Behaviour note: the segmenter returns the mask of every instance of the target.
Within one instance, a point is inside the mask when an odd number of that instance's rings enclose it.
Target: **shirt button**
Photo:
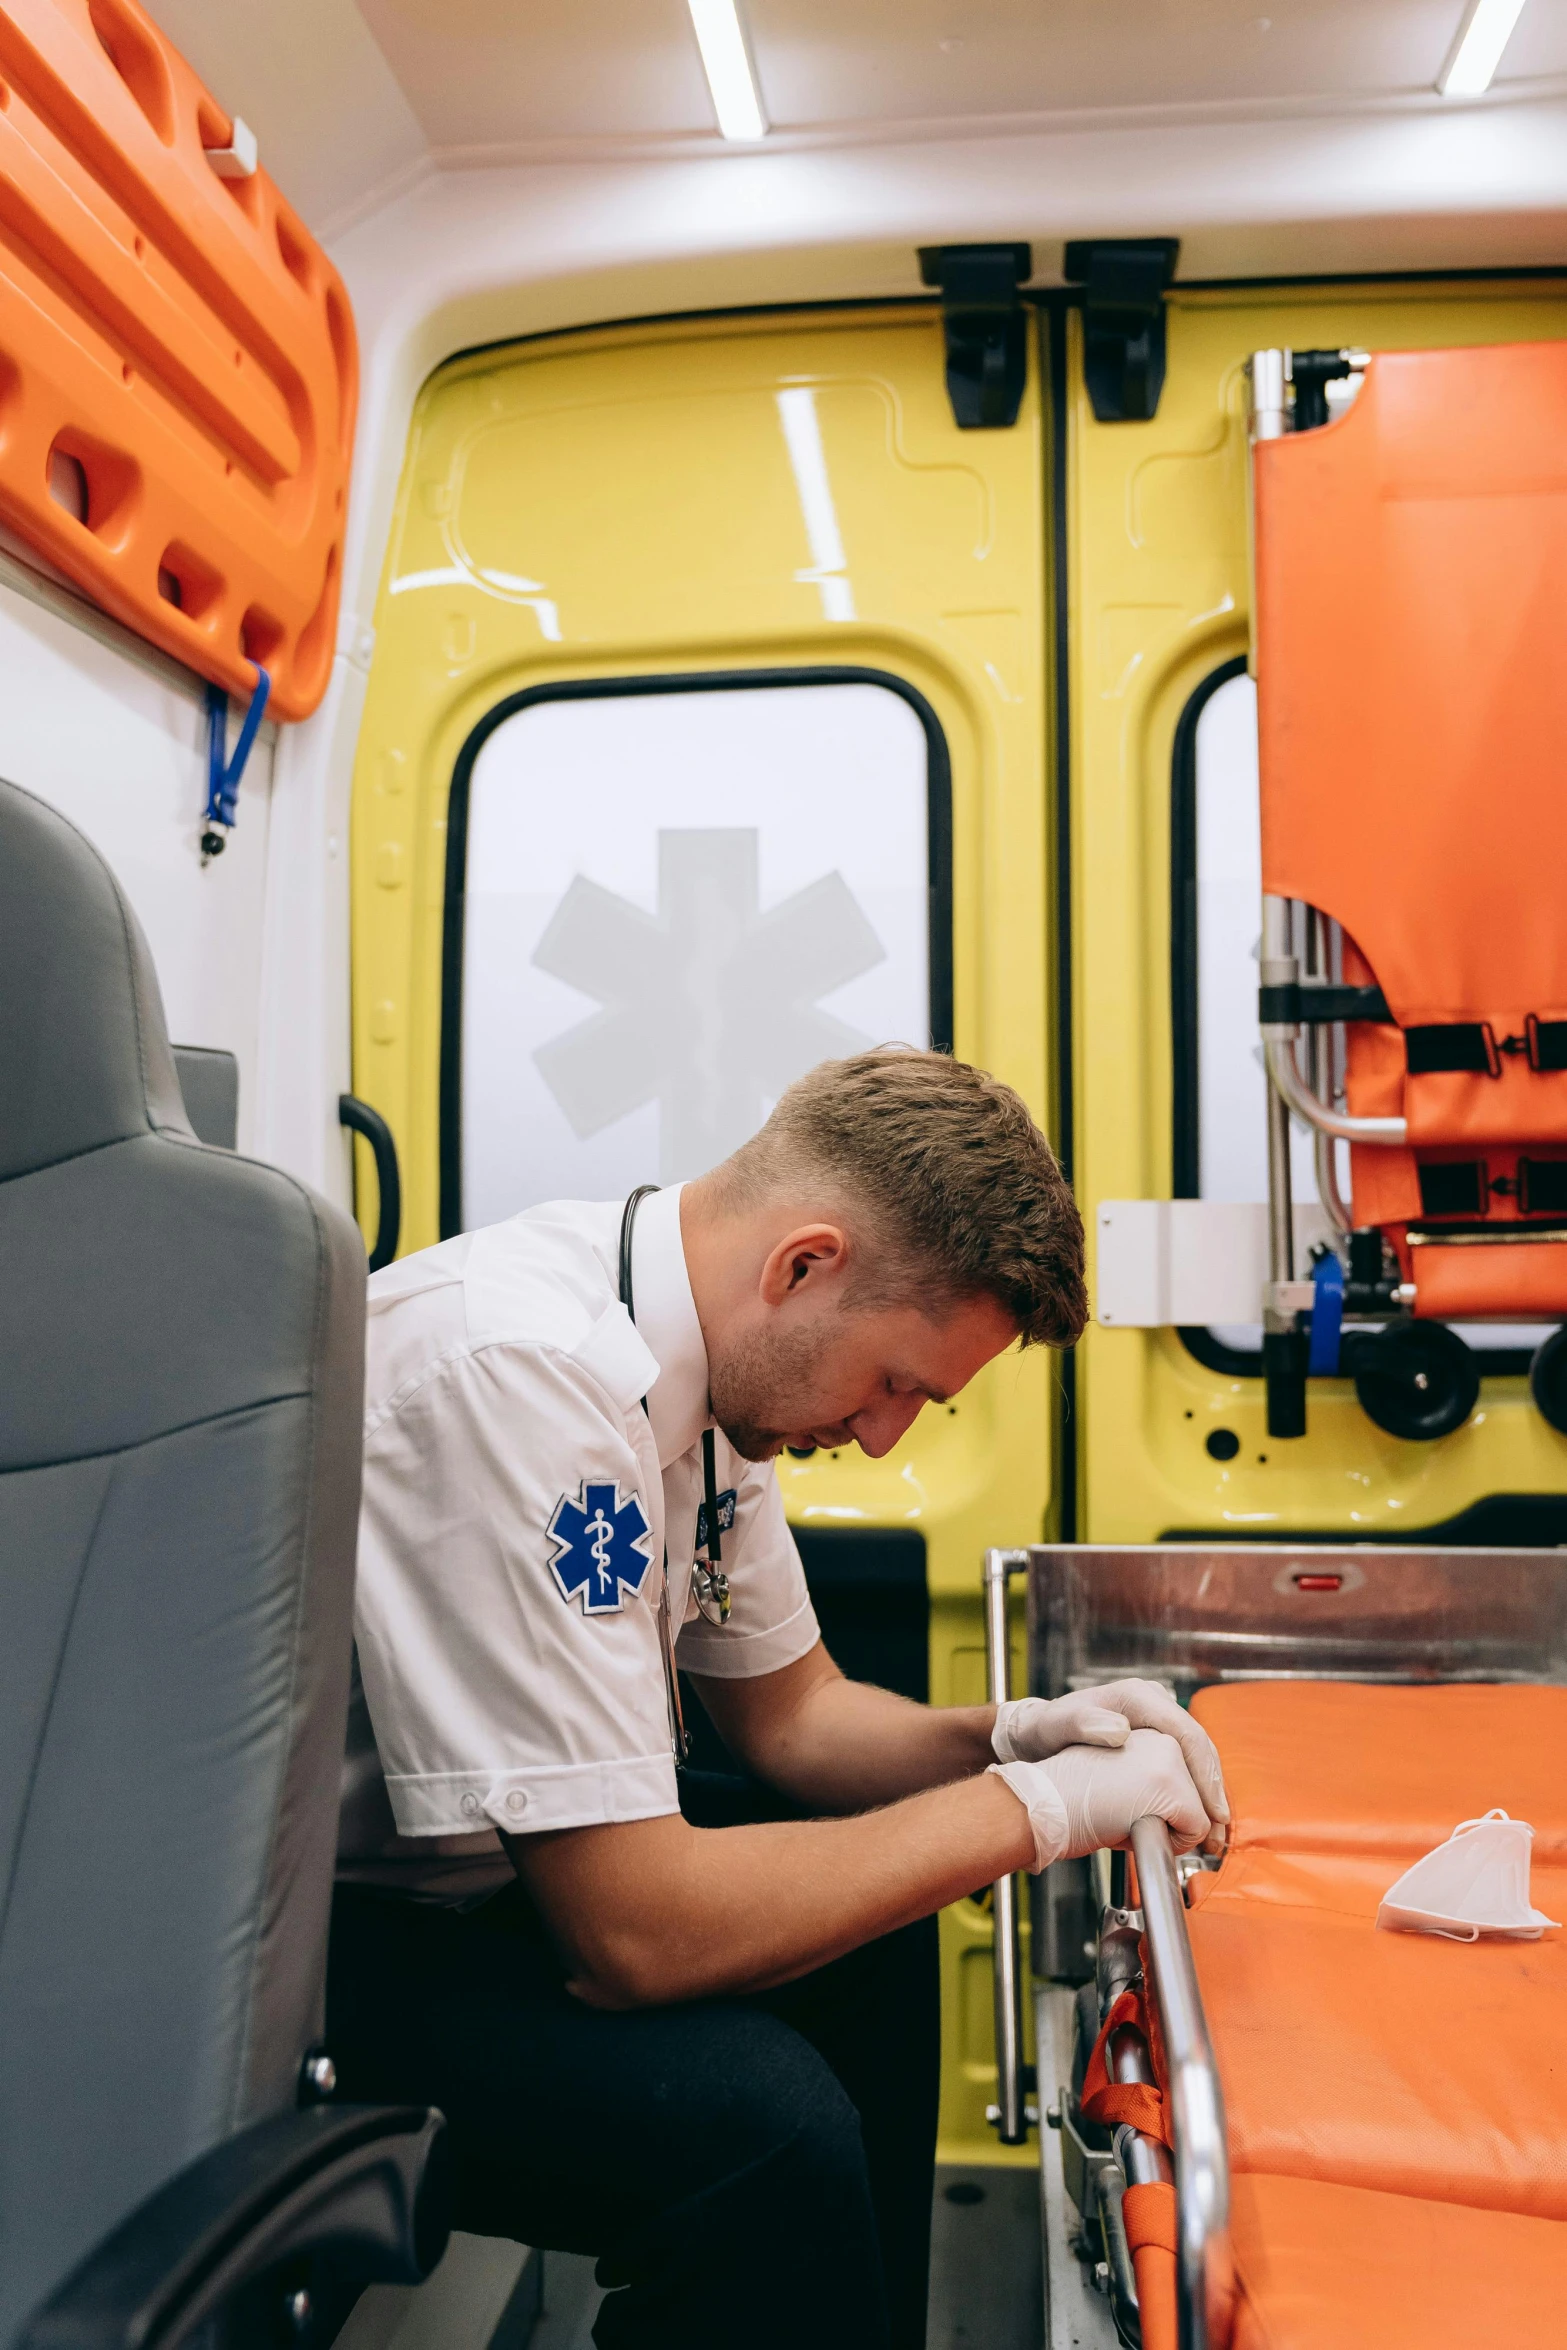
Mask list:
[[[505,1807],[510,1815],[519,1816],[527,1810],[529,1803],[529,1797],[526,1791],[514,1787],[505,1797]]]
[[[482,1808],[480,1799],[476,1793],[470,1791],[462,1796],[460,1808],[464,1814],[471,1817],[479,1815]]]

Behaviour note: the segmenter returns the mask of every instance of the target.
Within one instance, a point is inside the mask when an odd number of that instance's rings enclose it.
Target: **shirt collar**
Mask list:
[[[647,1396],[648,1413],[662,1471],[692,1448],[710,1421],[708,1358],[688,1275],[680,1228],[679,1203],[682,1185],[648,1194],[637,1208],[633,1241],[632,1278],[636,1328],[660,1367]]]

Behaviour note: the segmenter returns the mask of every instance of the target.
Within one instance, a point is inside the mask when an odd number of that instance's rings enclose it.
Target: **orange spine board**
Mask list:
[[[357,395],[357,346],[343,281],[264,173],[220,179],[205,152],[229,145],[233,123],[135,0],[0,0],[0,521],[127,626],[209,679],[247,697],[264,665],[273,683],[268,715],[300,720],[320,702],[335,650],[343,534]]]
[[[1567,667],[1560,644],[1567,598],[1567,342],[1378,353],[1351,408],[1327,427],[1258,444],[1255,453],[1256,623],[1264,890],[1310,902],[1336,918],[1357,944],[1401,1026],[1482,1019],[1520,1028],[1525,1014],[1567,999],[1567,928],[1553,917],[1550,888],[1567,854],[1567,801],[1560,762],[1567,733]]]

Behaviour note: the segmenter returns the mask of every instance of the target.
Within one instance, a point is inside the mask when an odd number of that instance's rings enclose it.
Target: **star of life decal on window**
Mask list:
[[[651,1564],[650,1529],[641,1501],[634,1493],[622,1504],[617,1482],[582,1481],[577,1498],[563,1494],[546,1529],[557,1550],[549,1563],[558,1587],[568,1603],[580,1596],[585,1617],[621,1611],[626,1595],[637,1596]]]

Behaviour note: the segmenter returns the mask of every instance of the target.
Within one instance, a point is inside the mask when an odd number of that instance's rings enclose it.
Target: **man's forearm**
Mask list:
[[[1032,1864],[1035,1846],[1026,1810],[1000,1778],[983,1775],[853,1818],[778,1823],[712,1831],[694,1829],[678,1816],[505,1841],[567,1959],[570,1987],[589,2004],[625,2008],[769,1987],[811,1971],[865,1942],[932,1912],[1000,1875]]]
[[[782,1792],[815,1809],[839,1811],[887,1802],[974,1775],[994,1760],[990,1742],[994,1707],[938,1708],[919,1704],[869,1684],[838,1678],[818,1685],[775,1739],[768,1754],[767,1779]]]
[[[993,1706],[938,1708],[921,1705],[871,1685],[847,1680],[821,1648],[765,1682],[698,1681],[701,1695],[730,1748],[757,1777],[807,1808],[835,1813],[882,1804],[983,1771],[992,1760]]]

